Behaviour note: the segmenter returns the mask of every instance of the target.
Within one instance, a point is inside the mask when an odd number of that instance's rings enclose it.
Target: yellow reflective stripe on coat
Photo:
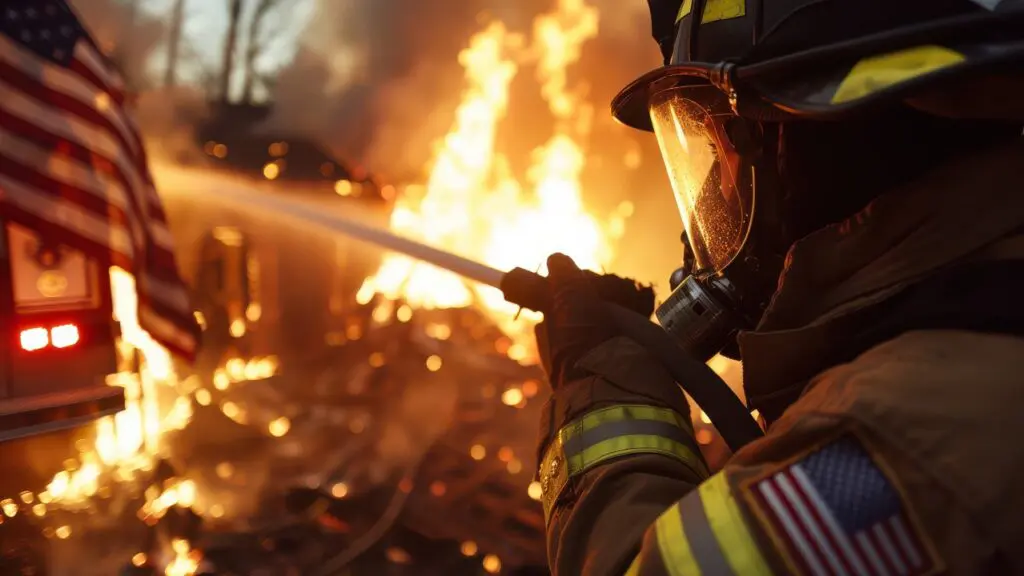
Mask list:
[[[742,17],[745,16],[745,12],[746,4],[745,0],[708,0],[705,5],[701,22],[702,24]],[[677,14],[676,24],[692,11],[692,6],[693,0],[684,0]]]
[[[965,61],[965,55],[945,47],[932,45],[911,48],[888,54],[862,59],[853,67],[839,85],[831,100],[833,104],[845,103],[865,97],[890,87]]]
[[[610,459],[637,454],[659,454],[678,460],[690,468],[698,478],[708,477],[707,468],[693,440],[692,423],[671,409],[642,405],[619,405],[592,411],[563,427],[556,435],[543,458],[538,473],[542,491],[542,502],[547,520],[555,502],[569,480]]]
[[[655,523],[657,548],[650,547],[644,549],[634,562],[636,576],[652,576],[656,574],[667,574],[671,576],[729,576],[771,576],[772,572],[734,498],[725,474],[720,472],[705,482],[698,488],[663,513]]]

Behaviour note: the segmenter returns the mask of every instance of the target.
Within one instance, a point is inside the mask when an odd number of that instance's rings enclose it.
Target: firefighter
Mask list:
[[[688,302],[700,332],[676,334],[692,349],[742,359],[746,402],[762,416],[766,434],[737,451],[719,472],[710,472],[694,439],[688,402],[659,362],[605,320],[592,282],[565,256],[553,255],[548,264],[553,303],[537,336],[554,394],[545,409],[538,455],[550,566],[555,575],[982,574],[1024,574],[1024,424],[1019,401],[1024,393],[1024,80],[1024,2],[1009,0],[649,0],[654,34],[666,64],[629,85],[612,102],[615,118],[632,127],[655,133],[681,213],[691,265],[680,287],[700,296]]]

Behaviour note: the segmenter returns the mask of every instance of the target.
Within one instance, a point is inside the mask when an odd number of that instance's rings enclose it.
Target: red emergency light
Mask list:
[[[51,346],[60,349],[64,349],[72,347],[79,343],[81,336],[78,326],[74,324],[62,324],[51,328],[37,327],[22,329],[20,333],[20,345],[23,351],[32,352],[44,349]]]

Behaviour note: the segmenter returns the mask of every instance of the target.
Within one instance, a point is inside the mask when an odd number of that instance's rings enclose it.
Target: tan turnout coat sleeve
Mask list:
[[[814,364],[830,350],[843,347],[849,318],[954,263],[973,260],[1024,260],[1023,142],[945,166],[906,188],[885,195],[855,217],[815,233],[793,246],[777,293],[759,329],[742,337],[747,397],[796,390],[795,399],[762,438],[741,450],[717,474],[709,474],[689,434],[689,408],[675,385],[643,350],[625,339],[615,339],[593,351],[582,363],[593,376],[554,392],[543,427],[538,476],[544,484],[549,559],[555,575],[904,573],[909,574],[1024,574],[1024,420],[1019,399],[1024,398],[1024,340],[1016,337],[950,330],[912,331],[873,345],[851,360],[834,366]],[[795,468],[813,468],[826,501],[805,500],[804,514],[816,515],[819,532],[794,539],[765,495],[770,478],[795,477]],[[849,546],[867,500],[895,513],[891,537],[872,558]],[[821,511],[847,521],[849,541],[834,538],[846,528],[821,519]],[[866,484],[846,490],[849,477]],[[872,493],[886,497],[856,500],[859,495]],[[855,475],[841,466],[859,466]]]
[[[1014,552],[1024,548],[1024,441],[1024,423],[1017,400],[1024,389],[1019,371],[1024,360],[1024,339],[953,331],[912,332],[878,346],[849,363],[832,368],[814,379],[804,396],[786,412],[763,439],[743,448],[715,478],[701,477],[678,460],[654,453],[616,459],[583,473],[565,489],[551,511],[548,529],[549,554],[555,574],[620,575],[631,569],[637,574],[720,573],[713,566],[732,566],[727,573],[811,573],[785,532],[765,519],[761,504],[751,495],[752,481],[769,476],[834,439],[851,435],[866,450],[899,495],[911,534],[931,568],[924,573],[977,574],[1024,574],[1024,559]],[[719,482],[725,487],[726,507],[737,513],[720,530],[748,534],[746,542],[698,536],[696,527],[723,519],[701,516],[687,500],[704,500],[703,515],[711,514],[710,496],[695,488]],[[681,532],[666,526],[667,511],[678,511]],[[680,572],[671,564],[688,562],[700,570]]]

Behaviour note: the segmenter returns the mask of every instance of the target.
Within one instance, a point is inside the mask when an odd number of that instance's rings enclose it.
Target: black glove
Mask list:
[[[606,303],[611,302],[630,309],[646,317],[650,316],[654,309],[654,292],[650,286],[640,286],[632,280],[613,275],[600,275],[593,272],[580,270],[570,258],[562,254],[554,254],[548,258],[548,285],[551,292],[550,307],[545,313],[544,321],[536,327],[535,332],[542,364],[553,388],[586,376],[585,372],[576,367],[577,362],[590,351],[619,334],[606,313]]]

